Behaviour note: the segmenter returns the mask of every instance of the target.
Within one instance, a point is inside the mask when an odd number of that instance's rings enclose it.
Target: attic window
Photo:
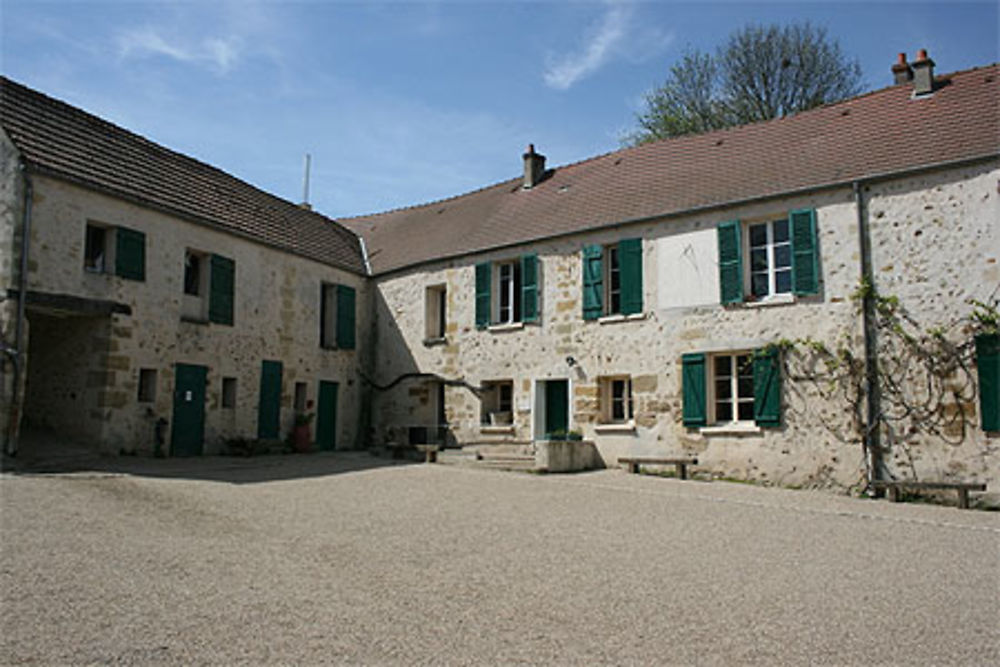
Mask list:
[[[558,192],[565,192],[569,190],[571,186],[569,185],[564,185],[560,187],[559,186]]]

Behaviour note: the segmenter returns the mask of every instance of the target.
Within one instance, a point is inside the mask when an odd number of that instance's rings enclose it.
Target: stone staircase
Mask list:
[[[478,443],[466,445],[460,448],[451,448],[443,450],[438,454],[438,463],[450,465],[456,465],[486,469],[521,471],[530,471],[535,469],[534,445],[530,443]]]

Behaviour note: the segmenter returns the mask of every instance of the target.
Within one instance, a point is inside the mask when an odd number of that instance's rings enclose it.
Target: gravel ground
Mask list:
[[[534,663],[557,664],[1000,664],[1000,514],[916,504],[898,504],[724,483],[688,482],[609,471],[563,476],[541,476],[428,465],[396,465],[361,454],[185,461],[124,461],[90,472],[0,475],[0,585],[2,589],[1,663],[314,663],[413,664]]]

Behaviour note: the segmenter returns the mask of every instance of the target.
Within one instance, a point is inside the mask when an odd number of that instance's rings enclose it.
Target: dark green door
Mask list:
[[[282,362],[263,360],[262,365],[259,398],[258,429],[258,439],[279,439],[281,396]]]
[[[204,431],[205,395],[207,367],[177,363],[175,367],[175,383],[173,413],[173,426],[171,430],[171,456],[197,456],[202,454]]]
[[[550,380],[545,382],[545,437],[551,439],[553,435],[561,434],[564,438],[568,428],[568,380]]]
[[[320,380],[319,385],[317,405],[316,440],[318,448],[322,450],[335,450],[337,405],[338,393],[338,383]]]

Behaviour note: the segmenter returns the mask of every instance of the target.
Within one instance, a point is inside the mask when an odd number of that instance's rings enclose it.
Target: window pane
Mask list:
[[[775,280],[775,289],[776,293],[786,293],[791,292],[791,277],[792,275],[790,270],[784,270],[776,273]]]
[[[758,297],[766,296],[769,294],[768,277],[767,273],[754,273],[751,278],[751,292],[753,296]]]
[[[749,230],[750,246],[764,246],[767,242],[767,237],[766,224],[758,224],[749,226]]]
[[[739,355],[736,359],[736,364],[737,366],[736,371],[740,377],[748,377],[752,379],[753,375],[753,370],[749,355]]]
[[[742,398],[753,396],[753,378],[741,375],[738,380],[738,395]]]
[[[727,422],[732,421],[732,406],[730,402],[716,402],[716,421],[721,422]]]
[[[718,399],[730,399],[731,395],[732,387],[730,378],[716,378],[715,385],[715,394]]]
[[[738,406],[738,417],[740,421],[752,421],[754,418],[754,408],[752,400],[751,402],[740,402]]]
[[[790,267],[791,263],[791,246],[788,244],[774,246],[774,263],[776,269]]]
[[[773,239],[774,243],[779,243],[788,241],[789,237],[789,227],[787,219],[773,221]]]
[[[761,248],[759,249],[755,249],[751,251],[750,255],[751,271],[766,271],[768,267],[768,260],[766,248]]]

